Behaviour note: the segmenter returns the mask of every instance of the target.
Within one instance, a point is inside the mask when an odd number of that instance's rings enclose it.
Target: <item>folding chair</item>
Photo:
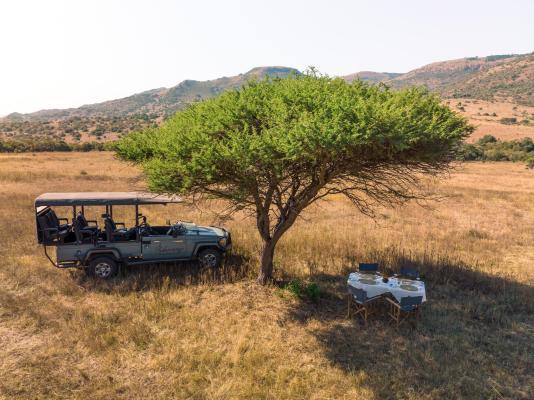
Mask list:
[[[378,271],[378,263],[359,263],[359,272],[368,273],[377,273]]]
[[[381,296],[376,296],[369,298],[365,290],[356,288],[348,284],[348,303],[347,318],[349,318],[353,315],[361,315],[366,325],[368,316],[372,314],[376,311],[375,305],[377,300],[381,299]]]
[[[390,305],[390,310],[388,314],[396,323],[398,327],[401,322],[407,320],[412,320],[414,328],[417,320],[420,316],[420,307],[422,303],[422,296],[412,296],[402,297],[400,303],[386,296],[386,300]]]
[[[415,279],[419,278],[419,271],[415,269],[406,267],[401,267],[399,277],[411,279],[415,280]]]

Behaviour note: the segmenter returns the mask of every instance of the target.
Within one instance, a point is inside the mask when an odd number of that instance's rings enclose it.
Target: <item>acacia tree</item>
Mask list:
[[[192,104],[156,129],[130,134],[115,147],[120,158],[142,165],[151,190],[161,193],[204,194],[228,200],[232,210],[252,210],[263,243],[258,281],[263,284],[272,278],[275,246],[305,208],[330,194],[343,194],[363,213],[371,216],[376,206],[398,204],[411,199],[424,197],[419,180],[425,174],[436,175],[447,171],[460,143],[472,130],[464,118],[442,105],[439,98],[420,88],[393,91],[382,85],[372,86],[357,80],[351,83],[318,75],[313,72],[304,75],[250,82],[240,89],[229,91],[215,98]]]

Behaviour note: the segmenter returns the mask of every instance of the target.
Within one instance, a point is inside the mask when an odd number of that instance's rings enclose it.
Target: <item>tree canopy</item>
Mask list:
[[[271,278],[274,248],[279,239],[308,205],[330,194],[344,194],[364,213],[371,214],[376,205],[397,203],[421,196],[419,182],[420,174],[437,174],[446,170],[455,158],[459,145],[472,130],[464,118],[443,105],[438,97],[421,88],[413,88],[395,91],[381,85],[370,85],[360,81],[349,82],[318,75],[314,72],[289,78],[252,81],[241,88],[226,92],[215,98],[192,104],[158,128],[131,134],[117,144],[116,151],[121,158],[140,164],[144,169],[150,189],[157,192],[189,194],[204,193],[226,199],[237,209],[253,210],[263,245],[259,281],[264,282]]]

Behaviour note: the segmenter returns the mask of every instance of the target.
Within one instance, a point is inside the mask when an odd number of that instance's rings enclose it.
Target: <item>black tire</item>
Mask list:
[[[202,268],[208,268],[217,269],[221,267],[222,261],[222,256],[221,252],[215,249],[210,248],[202,250],[198,253],[198,259],[199,263]]]
[[[111,278],[117,274],[118,270],[118,266],[115,260],[108,256],[100,256],[92,259],[86,269],[87,273],[100,279],[106,280]]]

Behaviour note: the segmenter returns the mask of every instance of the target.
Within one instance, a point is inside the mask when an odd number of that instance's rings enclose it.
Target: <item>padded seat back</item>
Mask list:
[[[76,219],[73,222],[73,230],[75,234],[77,243],[78,242],[80,242],[84,239],[83,238],[81,231],[83,228],[82,222],[80,222],[79,215],[78,215]]]
[[[52,209],[49,208],[43,212],[42,212],[37,215],[38,233],[38,243],[50,243],[56,240],[62,239],[69,233],[70,225],[61,225],[58,218],[56,214]]]
[[[53,228],[50,223],[50,219],[49,219],[47,214],[42,214],[44,215],[39,215],[37,216],[38,228],[38,241],[39,243],[46,242],[50,241],[52,238],[52,232],[54,232],[50,229]]]
[[[91,239],[95,238],[98,234],[98,230],[95,226],[94,228],[88,226],[87,222],[84,217],[80,219],[78,215],[76,219],[75,219],[72,227],[75,234],[76,240],[78,242],[82,242],[87,238]]]
[[[362,304],[366,302],[367,300],[367,295],[366,291],[362,289],[356,288],[350,285],[348,285],[348,290],[350,295],[352,295],[354,299],[357,303]]]
[[[361,272],[370,273],[374,273],[378,271],[378,263],[359,263],[359,271]]]
[[[88,226],[88,223],[84,215],[80,212],[79,212],[76,218],[76,224],[79,229],[82,229]]]
[[[401,277],[405,277],[411,279],[415,279],[419,278],[419,273],[416,269],[405,267],[401,267],[400,274]]]
[[[59,224],[59,220],[55,212],[51,209],[46,214],[48,219],[51,226],[52,227],[59,227],[60,223]]]
[[[104,218],[104,225],[107,238],[107,239],[109,242],[113,241],[113,233],[116,229],[116,226],[113,220],[108,216]]]
[[[422,302],[422,296],[409,296],[407,297],[402,297],[400,303],[400,307],[402,311],[412,311],[416,309]]]

